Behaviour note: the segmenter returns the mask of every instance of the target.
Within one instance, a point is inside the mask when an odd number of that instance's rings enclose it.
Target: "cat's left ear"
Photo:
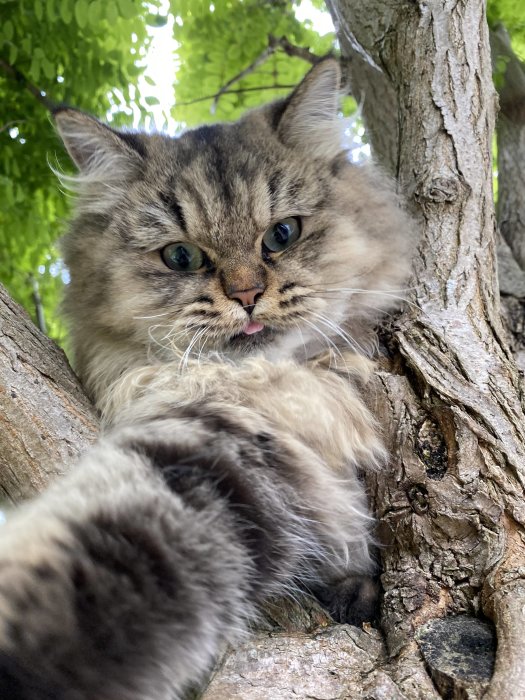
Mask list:
[[[304,149],[313,156],[331,159],[343,150],[342,129],[342,120],[338,118],[339,93],[341,76],[338,61],[333,58],[326,58],[315,65],[309,72],[286,101],[284,111],[278,122],[278,133],[283,142],[290,146]]]
[[[56,109],[53,115],[57,129],[69,154],[82,174],[97,177],[101,180],[110,179],[125,179],[136,171],[141,165],[145,150],[139,134],[117,131],[92,116],[72,108],[66,107]]]

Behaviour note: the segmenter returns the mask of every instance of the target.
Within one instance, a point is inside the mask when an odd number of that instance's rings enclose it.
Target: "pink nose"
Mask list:
[[[250,289],[240,290],[233,290],[228,293],[229,298],[237,300],[249,314],[251,314],[258,298],[262,295],[264,289],[258,287],[254,287]]]

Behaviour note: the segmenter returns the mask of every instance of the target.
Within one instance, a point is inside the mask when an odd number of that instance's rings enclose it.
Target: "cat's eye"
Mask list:
[[[190,243],[185,242],[183,243],[176,243],[170,244],[161,250],[161,256],[165,264],[172,270],[186,272],[192,272],[202,268],[205,262],[205,256],[202,250],[196,246]]]
[[[299,238],[301,231],[300,220],[295,217],[288,217],[272,225],[265,233],[263,237],[263,246],[267,251],[277,253],[286,249],[291,245]]]

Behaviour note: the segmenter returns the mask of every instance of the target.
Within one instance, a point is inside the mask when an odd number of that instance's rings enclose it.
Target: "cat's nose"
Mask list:
[[[234,299],[240,303],[249,315],[252,313],[256,303],[264,291],[264,288],[258,287],[252,287],[254,288],[240,290],[234,289],[229,292],[228,295],[230,299]]]

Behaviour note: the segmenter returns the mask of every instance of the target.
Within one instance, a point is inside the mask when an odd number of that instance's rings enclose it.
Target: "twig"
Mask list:
[[[287,55],[300,58],[312,64],[316,63],[323,58],[313,53],[307,48],[294,45],[285,37],[277,38],[269,34],[268,41],[268,46],[245,68],[225,83],[213,97],[213,102],[211,106],[211,113],[214,114],[221,96],[230,92],[229,88],[234,84],[253,72],[256,68],[264,62],[279,49],[283,50]],[[202,98],[198,100],[194,102],[205,100],[210,98]]]
[[[320,56],[312,52],[307,48],[298,46],[293,44],[285,37],[278,39],[270,35],[269,40],[276,42],[278,47],[282,49],[288,56],[297,57],[306,61],[314,65],[324,58],[324,56]]]
[[[17,124],[21,123],[25,123],[26,120],[19,119],[17,120],[13,120],[6,123],[0,127],[0,133],[1,133],[11,128]]]
[[[297,84],[276,84],[278,85],[256,86],[227,90],[222,92],[221,94],[238,94],[248,92],[279,89],[293,89]],[[174,108],[185,106],[187,106],[215,98],[217,93],[209,95],[185,102],[175,103]]]
[[[35,313],[39,329],[45,334],[47,334],[47,330],[43,306],[42,301],[39,290],[39,286],[37,281],[33,275],[30,275],[29,278],[32,289],[32,295],[33,301],[35,308]]]
[[[51,99],[40,89],[29,81],[22,72],[2,59],[0,59],[0,69],[15,81],[22,87],[28,90],[47,110],[52,111],[57,107],[57,104]]]
[[[276,48],[270,45],[265,48],[253,62],[223,85],[219,90],[214,97],[211,109],[211,113],[214,114],[216,110],[218,102],[221,96],[226,93],[231,86],[255,70],[255,68],[267,60],[269,56],[275,52]]]

